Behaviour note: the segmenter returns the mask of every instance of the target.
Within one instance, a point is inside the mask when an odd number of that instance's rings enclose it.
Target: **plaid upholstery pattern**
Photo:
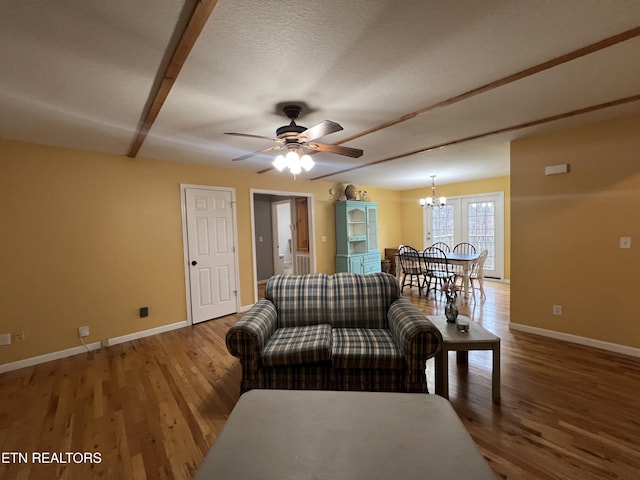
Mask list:
[[[331,346],[332,342],[331,325],[326,324],[301,327],[290,327],[277,329],[268,341],[262,351],[263,364],[268,367],[294,365],[301,365],[329,361],[331,357]]]
[[[325,323],[329,322],[328,275],[320,273],[305,275],[290,275],[284,274],[273,276],[268,280],[265,291],[265,297],[274,304],[278,314],[278,328],[305,326]]]
[[[406,366],[402,353],[395,344],[389,330],[383,329],[348,328],[333,328],[333,350],[331,359],[333,367],[338,368],[367,369],[402,369]]]
[[[262,368],[254,370],[242,368],[241,394],[255,388],[263,389],[313,390],[333,390],[330,377],[331,369],[329,363],[320,365],[305,365]]]
[[[256,388],[377,391],[400,392],[427,392],[425,369],[426,360],[436,355],[441,347],[442,337],[436,327],[407,299],[399,296],[399,287],[396,278],[383,272],[366,276],[347,273],[339,273],[330,277],[324,273],[303,276],[279,275],[270,279],[266,290],[267,298],[259,301],[227,333],[226,341],[228,350],[240,359],[242,370],[241,392]]]
[[[392,304],[388,312],[389,322],[389,329],[402,353],[407,365],[407,383],[421,383],[425,381],[425,370],[426,360],[436,355],[441,348],[442,336],[439,330],[407,299],[402,297]]]
[[[226,343],[228,351],[233,355],[241,359],[244,367],[256,369],[260,367],[260,353],[266,343],[276,329],[277,317],[276,309],[270,301],[263,299],[257,302],[240,320],[230,328],[226,335]]]
[[[427,388],[426,381],[423,381],[421,385],[415,385],[407,388],[405,371],[389,369],[384,370],[370,369],[364,369],[334,368],[332,371],[331,383],[332,389],[336,390],[355,391],[396,392],[421,393],[427,393]]]
[[[388,273],[377,273],[362,275],[342,272],[334,274],[330,279],[332,312],[331,323],[334,328],[356,327],[367,328],[377,328],[384,329],[388,328],[387,321],[387,311],[392,302],[398,298],[400,294],[397,279]]]

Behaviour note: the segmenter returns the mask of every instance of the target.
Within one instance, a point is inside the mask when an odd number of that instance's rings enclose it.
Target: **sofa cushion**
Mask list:
[[[406,366],[402,353],[395,344],[390,332],[385,329],[343,328],[333,328],[332,333],[332,366],[336,368],[392,369],[402,369]]]
[[[329,314],[328,275],[320,273],[305,275],[277,275],[270,278],[267,283],[265,291],[265,298],[269,300],[275,305],[278,315],[278,328],[313,325],[329,323]]]
[[[263,348],[262,355],[263,364],[268,367],[310,364],[329,361],[331,357],[331,346],[332,338],[330,325],[326,324],[308,326],[279,328],[274,333]]]
[[[386,273],[376,273],[365,275],[341,272],[330,277],[329,281],[331,292],[331,323],[334,328],[347,328],[351,327],[364,328],[388,328],[387,313],[389,307],[400,295],[399,284],[395,277]]]

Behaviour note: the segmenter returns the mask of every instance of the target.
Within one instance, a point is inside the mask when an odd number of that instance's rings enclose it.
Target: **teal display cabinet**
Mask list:
[[[336,272],[348,272],[366,274],[381,271],[381,263],[378,245],[378,203],[352,200],[335,202],[336,232]]]

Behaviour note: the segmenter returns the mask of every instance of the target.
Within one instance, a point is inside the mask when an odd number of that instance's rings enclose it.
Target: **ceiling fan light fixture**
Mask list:
[[[299,155],[296,151],[292,150],[286,154],[287,165],[291,166],[298,163],[299,159]]]
[[[284,169],[288,168],[293,175],[297,175],[301,173],[304,168],[305,171],[309,171],[314,167],[315,163],[309,155],[305,154],[301,151],[294,150],[290,150],[286,155],[278,154],[271,164],[281,173]]]
[[[289,166],[290,172],[294,175],[300,174],[302,171],[302,169],[299,163],[297,163]]]
[[[287,167],[287,161],[284,156],[280,154],[280,155],[276,156],[276,157],[272,163],[275,168],[279,171],[281,172],[283,169]]]
[[[308,172],[312,169],[315,164],[313,160],[310,155],[304,154],[300,159],[300,164],[303,169]]]

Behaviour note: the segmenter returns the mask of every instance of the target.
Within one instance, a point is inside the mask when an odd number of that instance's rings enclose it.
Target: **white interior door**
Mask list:
[[[196,323],[237,312],[236,266],[232,192],[228,190],[185,188],[185,206],[187,238],[190,303],[192,322]]]

